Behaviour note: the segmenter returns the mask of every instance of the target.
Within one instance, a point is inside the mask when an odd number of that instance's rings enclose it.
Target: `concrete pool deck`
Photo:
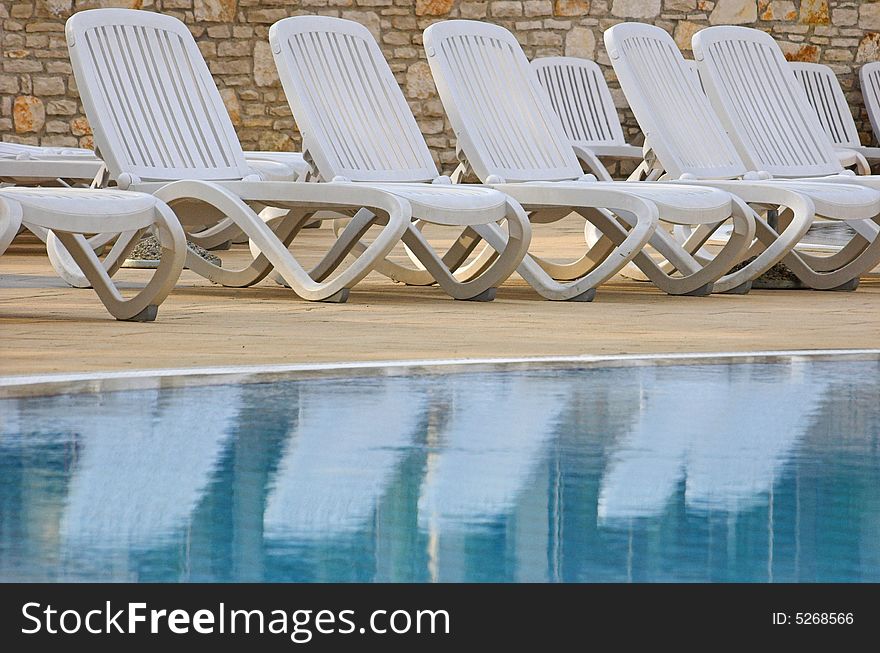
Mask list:
[[[880,347],[880,277],[864,278],[857,293],[754,290],[747,296],[669,297],[649,284],[619,278],[601,288],[592,304],[545,302],[518,277],[506,282],[493,303],[454,302],[437,288],[405,287],[373,273],[353,290],[346,305],[307,303],[268,279],[251,288],[232,289],[215,286],[186,270],[153,324],[123,323],[111,319],[92,291],[69,288],[54,275],[39,241],[21,237],[0,260],[0,376],[194,367],[455,358],[733,352],[767,350],[855,349]],[[562,256],[576,255],[580,231],[576,223],[537,229],[537,251]],[[330,241],[327,230],[308,230],[296,250],[308,262]],[[230,262],[246,261],[243,246],[219,254]],[[123,270],[121,280],[145,280],[145,272]]]

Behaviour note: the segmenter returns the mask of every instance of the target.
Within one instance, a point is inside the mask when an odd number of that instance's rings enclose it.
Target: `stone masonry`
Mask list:
[[[266,35],[271,24],[288,15],[313,14],[339,16],[364,23],[376,37],[414,111],[438,163],[447,173],[455,166],[454,139],[438,99],[421,46],[421,33],[430,23],[447,18],[466,18],[496,22],[514,31],[530,57],[565,55],[594,58],[604,66],[614,88],[614,77],[600,37],[603,29],[627,19],[653,23],[671,32],[682,49],[689,50],[692,33],[710,24],[738,24],[754,26],[769,31],[782,45],[789,59],[824,62],[837,72],[853,108],[864,144],[873,142],[858,86],[857,69],[866,62],[880,59],[880,1],[810,0],[470,0],[115,0],[1,0],[0,15],[0,139],[33,144],[92,147],[91,131],[80,106],[63,35],[65,19],[77,11],[98,7],[119,6],[166,12],[181,19],[190,27],[211,70],[245,149],[289,150],[299,147],[299,136],[275,71]],[[619,91],[614,93],[631,142],[640,143],[638,128]]]

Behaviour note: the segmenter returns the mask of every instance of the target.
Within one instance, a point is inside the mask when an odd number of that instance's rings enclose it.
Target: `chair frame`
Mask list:
[[[173,213],[163,202],[149,196],[115,190],[64,189],[0,187],[0,254],[4,251],[21,226],[48,230],[58,239],[111,315],[119,320],[144,322],[155,320],[159,306],[174,287],[182,271],[187,249],[184,232]],[[162,248],[159,265],[147,285],[132,297],[125,298],[111,279],[120,262],[137,241],[137,237],[148,231],[157,236]],[[123,236],[118,242],[118,254],[101,262],[84,236],[109,231],[122,232]]]

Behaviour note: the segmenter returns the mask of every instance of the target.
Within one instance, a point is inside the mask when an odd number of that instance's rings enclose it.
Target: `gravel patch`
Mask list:
[[[150,235],[143,238],[130,253],[122,267],[135,268],[158,267],[162,247],[157,237]],[[219,266],[221,265],[221,258],[206,250],[197,244],[187,241],[187,247],[195,254],[213,264]]]

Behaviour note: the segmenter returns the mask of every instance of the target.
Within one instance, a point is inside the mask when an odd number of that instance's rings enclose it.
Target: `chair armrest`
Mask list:
[[[574,152],[579,160],[586,165],[590,172],[596,176],[600,181],[613,181],[613,179],[608,171],[595,154],[591,151],[579,145],[573,145]]]
[[[835,150],[842,167],[847,168],[855,165],[858,175],[871,175],[871,170],[870,165],[863,154],[854,149],[846,149],[840,148]]]
[[[643,148],[640,146],[625,144],[619,145],[592,145],[588,147],[594,154],[600,157],[606,157],[620,159],[643,160]]]

